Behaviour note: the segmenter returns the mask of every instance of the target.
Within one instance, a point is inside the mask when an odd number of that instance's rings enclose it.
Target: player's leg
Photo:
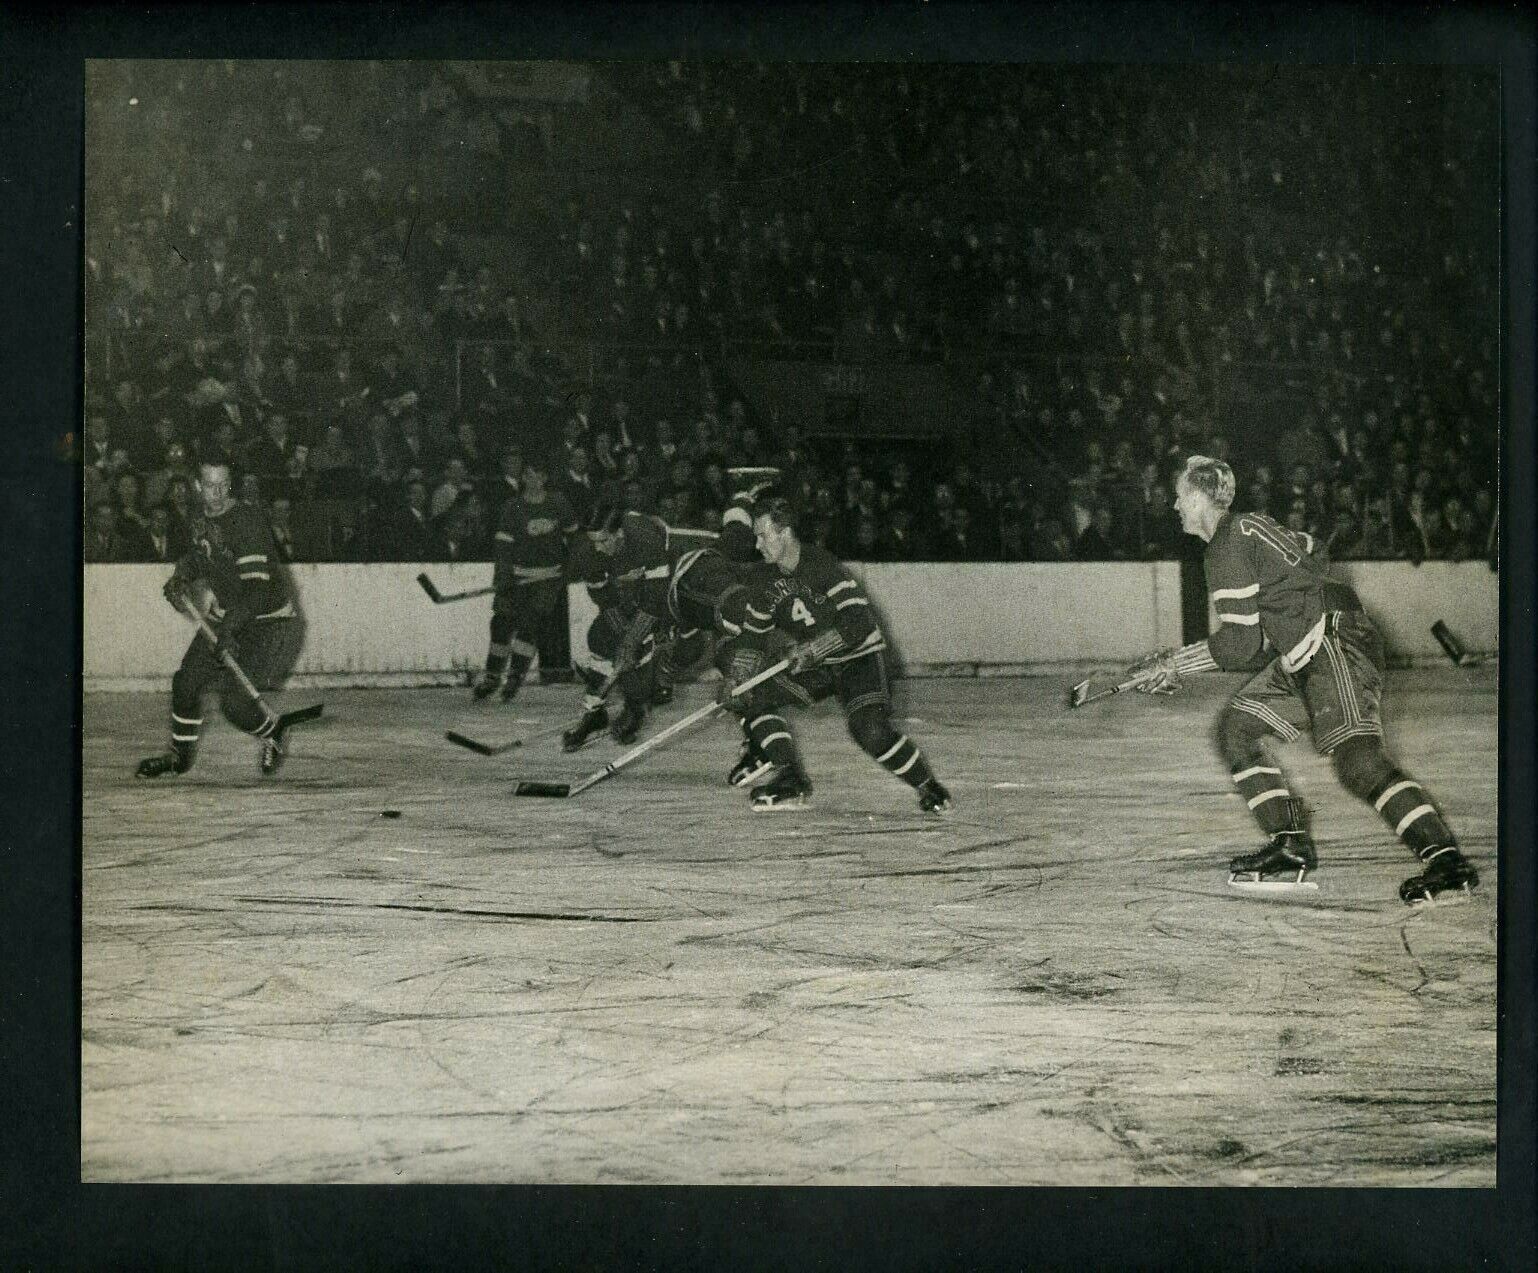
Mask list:
[[[1367,616],[1350,612],[1341,615],[1310,664],[1309,698],[1316,724],[1328,727],[1315,735],[1320,751],[1330,755],[1337,776],[1345,788],[1374,807],[1386,823],[1423,864],[1425,870],[1401,884],[1400,897],[1410,905],[1434,900],[1442,892],[1465,892],[1478,884],[1478,873],[1459,850],[1456,837],[1422,785],[1399,768],[1383,749],[1381,711],[1383,656],[1381,638]]]
[[[515,592],[515,608],[513,630],[509,639],[505,675],[501,685],[501,698],[505,703],[515,698],[533,661],[541,640],[549,641],[545,635],[555,608],[554,602],[561,585],[559,581],[541,581],[518,585]]]
[[[205,688],[220,676],[222,668],[209,643],[200,635],[194,637],[172,679],[169,746],[165,752],[142,761],[136,771],[139,778],[155,778],[186,773],[193,765],[203,723],[202,702]]]
[[[814,672],[795,677],[780,674],[743,697],[732,700],[732,709],[740,715],[745,742],[743,754],[727,779],[735,787],[758,781],[751,791],[751,808],[762,811],[804,807],[812,792],[812,784],[803,767],[793,732],[783,710],[790,705],[807,706],[832,690],[831,679]],[[760,643],[740,639],[720,644],[716,662],[734,683],[740,683],[767,667],[772,654]]]
[[[587,657],[578,661],[578,674],[583,684],[582,714],[578,722],[562,734],[563,751],[571,752],[578,750],[599,733],[608,728],[609,718],[603,690],[614,669],[613,657],[618,649],[626,620],[620,610],[610,607],[601,610],[589,625],[586,637]]]
[[[845,710],[847,727],[855,742],[882,767],[918,792],[921,810],[932,813],[943,813],[953,807],[950,794],[934,775],[918,744],[892,725],[890,691],[883,652],[877,651],[837,666],[838,696]]]
[[[235,676],[226,670],[220,684],[220,705],[225,718],[237,728],[261,741],[260,766],[263,775],[270,776],[277,772],[286,756],[285,730],[280,727],[280,718],[247,692]],[[286,635],[286,620],[258,620],[251,623],[240,635],[238,658],[243,670],[258,685],[266,677]]]
[[[610,724],[610,733],[616,742],[627,745],[635,740],[645,719],[653,687],[653,676],[656,653],[655,633],[647,633],[636,653],[634,664],[623,671],[615,687],[621,697],[621,709]]]
[[[1258,883],[1270,877],[1290,877],[1299,884],[1316,863],[1317,855],[1307,827],[1303,803],[1296,797],[1280,765],[1273,758],[1268,746],[1274,741],[1289,742],[1299,738],[1308,715],[1290,677],[1276,660],[1244,686],[1223,709],[1216,726],[1215,739],[1218,750],[1229,767],[1234,786],[1269,842],[1255,853],[1236,855],[1229,863],[1232,874]]]
[[[653,706],[664,706],[672,701],[677,677],[691,669],[703,659],[708,649],[709,641],[707,633],[700,629],[681,630],[675,627],[659,644],[654,669],[651,702]]]
[[[494,595],[490,625],[488,649],[483,673],[473,688],[473,697],[479,702],[492,694],[502,685],[510,654],[515,625],[516,596],[512,585],[498,589]]]

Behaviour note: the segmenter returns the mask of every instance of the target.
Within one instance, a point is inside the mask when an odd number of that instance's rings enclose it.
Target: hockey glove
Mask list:
[[[1135,687],[1139,693],[1171,695],[1181,687],[1181,676],[1175,664],[1175,652],[1169,648],[1148,654],[1127,669],[1128,678],[1140,678]]]
[[[238,633],[219,631],[218,640],[214,648],[215,654],[222,662],[226,656],[233,660],[238,660],[239,654]]]
[[[813,639],[793,645],[788,652],[789,670],[793,675],[812,669],[843,647],[842,635],[836,631],[830,631]]]

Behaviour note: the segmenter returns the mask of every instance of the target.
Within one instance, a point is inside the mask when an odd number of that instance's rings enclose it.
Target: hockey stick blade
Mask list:
[[[425,572],[417,575],[417,581],[434,604],[442,604],[445,599]]]
[[[1068,697],[1068,704],[1071,709],[1080,707],[1088,700],[1091,682],[1088,678],[1071,687]]]
[[[564,782],[553,782],[533,780],[527,780],[516,783],[513,793],[517,797],[567,798],[571,793],[572,784]]]
[[[452,730],[444,733],[447,740],[483,756],[492,757],[503,754],[523,745],[523,739],[516,739],[504,744],[496,745],[484,743]]]
[[[292,725],[319,718],[323,714],[324,703],[318,703],[311,706],[280,714],[280,729],[285,729]]]

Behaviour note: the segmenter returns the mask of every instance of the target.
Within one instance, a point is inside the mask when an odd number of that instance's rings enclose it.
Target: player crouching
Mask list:
[[[758,550],[776,572],[767,580],[734,595],[734,614],[719,626],[729,635],[740,626],[741,634],[719,659],[729,685],[740,683],[774,658],[789,656],[791,668],[733,705],[741,713],[747,745],[728,780],[738,786],[764,776],[768,780],[752,789],[752,809],[762,811],[802,807],[809,801],[813,786],[802,766],[791,730],[780,709],[791,704],[806,706],[832,695],[843,705],[850,735],[877,763],[916,791],[922,811],[939,814],[952,808],[951,795],[931,771],[918,745],[891,725],[885,639],[860,582],[826,549],[799,541],[793,508],[785,498],[773,497],[753,505],[753,527]],[[789,650],[775,653],[788,637]]]
[[[1267,742],[1296,740],[1307,727],[1319,752],[1330,757],[1341,784],[1376,810],[1424,867],[1399,887],[1400,899],[1412,905],[1462,898],[1480,878],[1425,789],[1396,766],[1383,749],[1381,714],[1384,659],[1382,639],[1351,587],[1329,575],[1327,557],[1309,534],[1288,530],[1263,513],[1231,513],[1235,484],[1231,468],[1221,460],[1192,455],[1178,480],[1175,507],[1185,531],[1206,541],[1204,568],[1219,627],[1207,640],[1149,656],[1131,670],[1154,674],[1137,687],[1145,692],[1173,691],[1182,674],[1216,670],[1259,670],[1230,701],[1219,719],[1216,738],[1237,790],[1270,841],[1260,851],[1231,859],[1231,883],[1243,887],[1312,888],[1306,877],[1318,860],[1301,804],[1266,749]]]

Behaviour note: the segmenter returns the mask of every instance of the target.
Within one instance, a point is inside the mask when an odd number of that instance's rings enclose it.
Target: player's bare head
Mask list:
[[[230,467],[227,463],[216,460],[205,460],[199,464],[196,483],[198,491],[206,510],[212,514],[220,511],[229,500],[232,492],[232,480]]]
[[[586,522],[584,529],[594,548],[605,555],[612,555],[617,551],[623,537],[622,524],[625,510],[619,503],[600,503],[593,508]]]
[[[784,564],[792,569],[799,554],[798,519],[794,506],[784,497],[775,496],[755,503],[753,509],[753,522],[756,546],[766,561],[777,565]]]
[[[1224,460],[1202,455],[1193,455],[1188,458],[1184,469],[1177,480],[1177,491],[1182,485],[1205,496],[1218,508],[1226,510],[1231,506],[1235,497],[1236,483],[1232,468]]]

